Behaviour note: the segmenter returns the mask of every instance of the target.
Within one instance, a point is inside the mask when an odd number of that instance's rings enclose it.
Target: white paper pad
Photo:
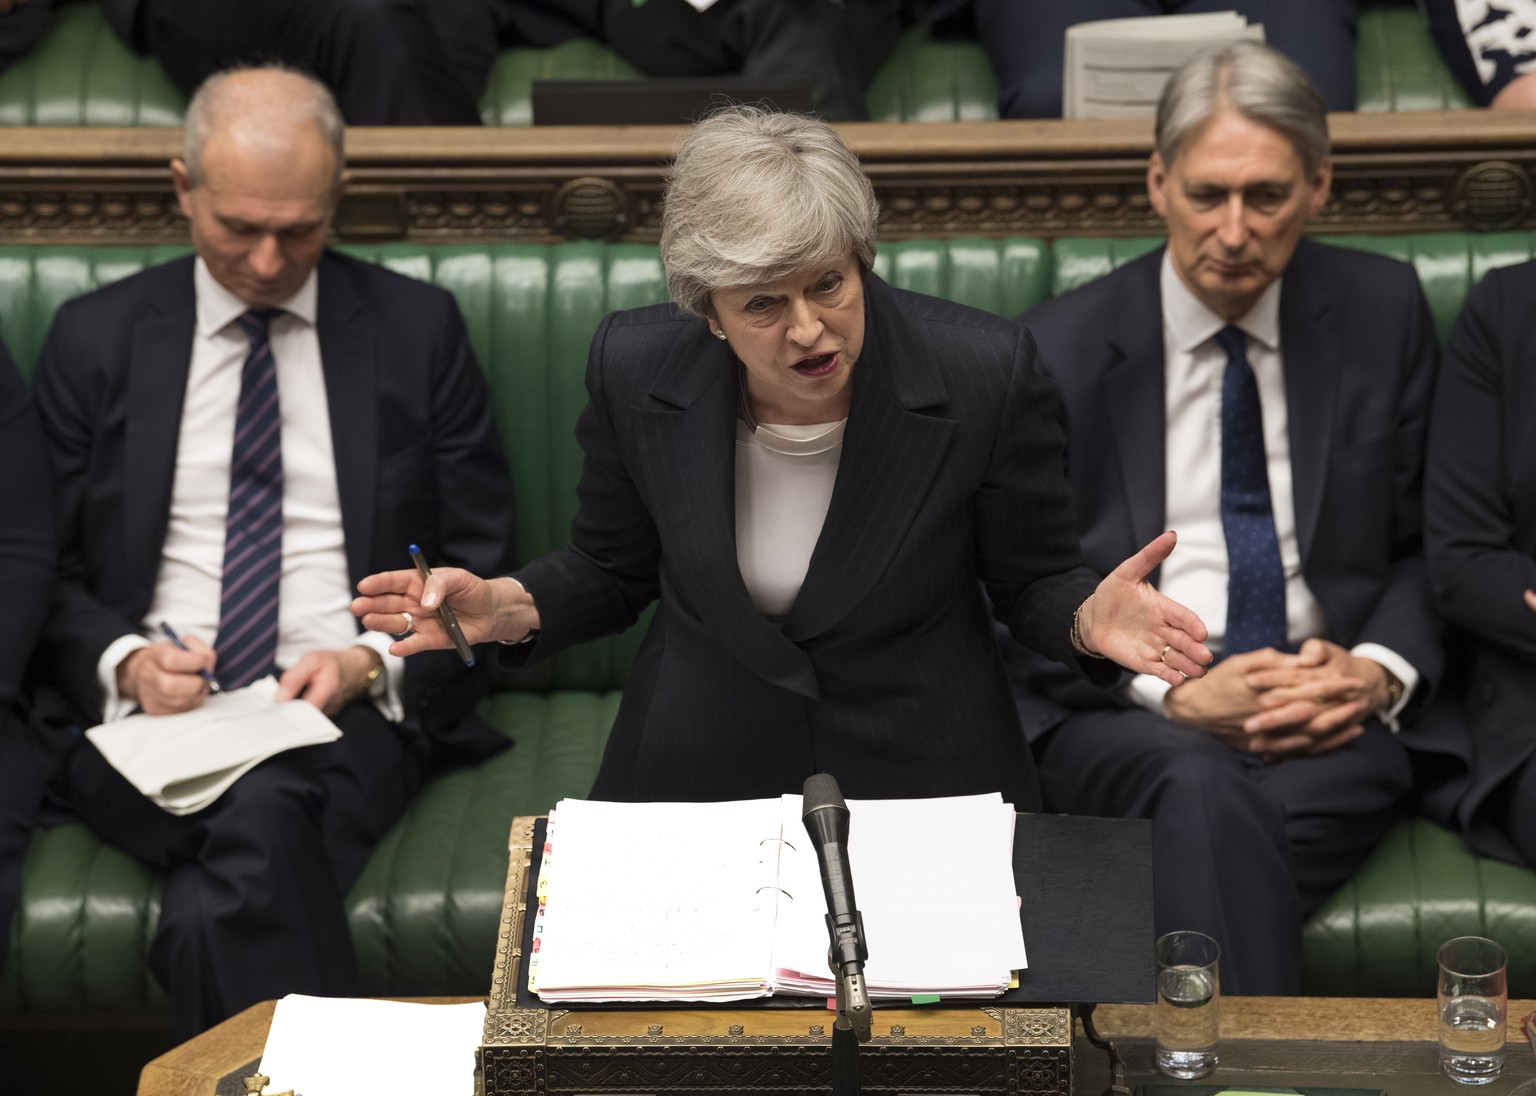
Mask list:
[[[475,1053],[482,1037],[486,1008],[483,1002],[460,1004],[428,1004],[359,999],[289,995],[278,1001],[259,1069],[269,1079],[268,1092],[292,1090],[306,1096],[357,1096],[364,1093],[430,1094],[434,1096],[473,1096]]]
[[[274,704],[277,682],[269,676],[243,689],[208,696],[196,710],[172,715],[135,715],[89,729],[86,734],[109,763],[145,795],[170,813],[182,815],[204,808],[258,762],[286,750],[333,741],[341,736],[340,730],[314,706],[303,699]]]

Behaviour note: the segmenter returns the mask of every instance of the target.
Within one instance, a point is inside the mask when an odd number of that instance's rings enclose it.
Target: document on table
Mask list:
[[[88,729],[86,734],[108,762],[145,795],[169,813],[183,816],[208,806],[238,778],[261,761],[286,750],[333,741],[341,736],[340,730],[310,702],[298,699],[276,704],[277,681],[270,676],[238,690],[207,696],[197,709],[172,715],[135,715]]]
[[[481,1041],[486,1011],[484,1001],[461,1004],[429,1004],[360,999],[328,998],[291,994],[278,1001],[258,1071],[269,1078],[267,1092],[293,1091],[308,1096],[357,1096],[362,1093],[445,1096],[474,1096],[475,1052]]]
[[[529,976],[530,989],[547,1002],[687,1000],[729,1001],[780,994],[829,996],[836,991],[827,964],[826,908],[816,855],[801,819],[801,796],[711,803],[612,803],[563,799],[551,814],[541,866]],[[892,1000],[936,993],[939,997],[990,998],[1007,989],[1015,971],[1027,965],[1012,868],[1013,808],[994,794],[922,800],[850,800],[849,861],[870,955],[864,972],[871,997]]]

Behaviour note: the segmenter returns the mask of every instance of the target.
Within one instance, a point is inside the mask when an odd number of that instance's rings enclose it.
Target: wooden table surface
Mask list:
[[[1229,997],[1222,1000],[1222,1040],[1308,1040],[1322,1042],[1435,1042],[1435,1003],[1427,999]],[[149,1063],[142,1072],[137,1096],[212,1096],[216,1081],[260,1057],[276,1002],[264,1002],[248,1009]],[[1147,1005],[1102,1005],[1094,1013],[1099,1034],[1114,1039],[1151,1039],[1154,1007]],[[1536,1000],[1512,1000],[1509,1004],[1510,1053],[1515,1056],[1525,1044],[1520,1018],[1536,1009]],[[439,1003],[463,1003],[477,998],[435,998]],[[1474,1091],[1445,1081],[1450,1093]],[[1080,1058],[1096,1053],[1090,1049],[1079,1053]]]

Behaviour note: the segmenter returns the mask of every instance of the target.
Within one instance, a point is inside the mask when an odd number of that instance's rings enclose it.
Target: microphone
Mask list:
[[[834,777],[820,772],[808,777],[803,786],[803,822],[814,844],[820,868],[828,912],[826,919],[830,938],[829,963],[837,978],[840,1019],[855,1026],[861,1039],[869,1038],[871,1017],[870,1005],[863,977],[863,965],[868,956],[861,916],[857,908],[847,849],[850,815]]]

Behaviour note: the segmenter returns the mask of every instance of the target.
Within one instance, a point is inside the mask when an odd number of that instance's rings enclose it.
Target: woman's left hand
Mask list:
[[[1176,543],[1176,534],[1170,530],[1158,537],[1107,575],[1079,611],[1080,639],[1090,651],[1111,659],[1133,672],[1151,674],[1173,685],[1202,676],[1214,657],[1204,643],[1209,631],[1195,613],[1161,594],[1145,580],[1170,555]]]

